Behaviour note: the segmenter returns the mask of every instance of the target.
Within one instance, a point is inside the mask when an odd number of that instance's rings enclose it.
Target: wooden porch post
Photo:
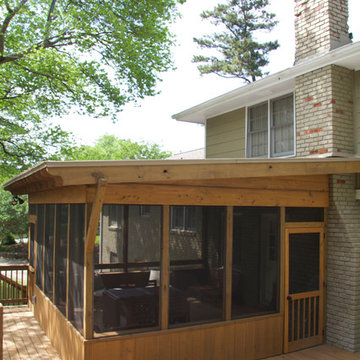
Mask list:
[[[84,268],[84,303],[83,326],[84,337],[87,339],[93,338],[93,254],[100,215],[104,199],[106,187],[106,179],[102,178],[98,178],[97,187],[94,199],[92,203],[87,229],[85,241]]]

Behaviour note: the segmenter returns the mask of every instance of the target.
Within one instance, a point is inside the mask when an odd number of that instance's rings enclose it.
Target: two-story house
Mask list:
[[[299,158],[358,157],[360,153],[360,43],[351,43],[348,31],[348,4],[346,0],[295,0],[295,25],[296,49],[294,66],[195,106],[173,116],[177,120],[206,124],[206,158]],[[330,176],[330,204],[327,217],[326,335],[327,342],[355,351],[360,351],[360,198],[355,194],[359,185],[359,175],[347,175]]]

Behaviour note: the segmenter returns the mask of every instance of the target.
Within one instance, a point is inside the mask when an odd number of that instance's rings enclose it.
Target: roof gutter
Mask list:
[[[172,116],[172,118],[181,121],[200,123],[204,124],[206,119],[206,113],[216,113],[216,108],[230,102],[237,101],[241,104],[241,99],[246,96],[254,95],[258,92],[271,88],[279,84],[289,81],[289,84],[297,77],[325,66],[332,64],[346,66],[345,63],[349,62],[352,69],[356,70],[360,69],[360,42],[346,45],[320,56],[315,56],[292,67],[268,76],[250,84],[238,88],[183,111]],[[226,112],[234,110],[230,107]],[[221,113],[216,114],[221,116]]]

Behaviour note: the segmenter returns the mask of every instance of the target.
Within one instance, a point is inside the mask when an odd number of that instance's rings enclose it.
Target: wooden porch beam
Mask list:
[[[329,202],[328,191],[319,191],[288,189],[284,188],[283,190],[265,189],[233,188],[207,187],[202,187],[166,185],[125,184],[124,184],[117,185],[108,185],[104,200],[108,204],[128,204],[169,205],[175,204],[180,205],[226,206],[282,206],[325,207],[329,206]]]
[[[101,161],[79,162],[52,162],[44,163],[13,178],[4,185],[5,189],[10,191],[14,194],[33,193],[41,191],[74,185],[95,185],[98,178],[102,177],[107,179],[108,184],[123,183],[172,183],[176,182],[205,180],[206,181],[248,178],[263,178],[287,176],[308,176],[336,174],[347,174],[360,173],[360,160],[355,158],[348,159],[265,159],[247,160],[241,159],[195,160],[189,161],[179,160],[165,161],[167,160],[151,161],[147,160],[121,161],[105,162]]]
[[[231,179],[238,178],[317,175],[322,175],[360,172],[360,161],[357,159],[341,159],[342,161],[336,159],[306,160],[280,160],[254,161],[216,161],[212,162],[208,161],[199,161],[191,163],[177,162],[166,162],[155,164],[150,162],[136,163],[128,163],[124,162],[116,164],[113,166],[101,166],[101,164],[91,167],[92,165],[79,167],[52,167],[48,169],[48,174],[62,179],[62,186],[89,184],[93,184],[96,182],[93,175],[95,171],[107,178],[108,183],[134,183],[159,182],[191,180]]]

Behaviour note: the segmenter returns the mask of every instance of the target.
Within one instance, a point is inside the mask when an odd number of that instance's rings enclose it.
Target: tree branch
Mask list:
[[[11,9],[7,1],[6,3],[6,7],[8,11],[8,13],[5,18],[1,27],[0,32],[0,58],[2,58],[4,53],[5,39],[6,32],[9,25],[14,16],[17,14],[28,1],[29,0],[22,0],[14,10]]]
[[[0,146],[2,147],[4,154],[5,154],[12,157],[16,157],[17,159],[21,159],[25,156],[27,156],[31,155],[31,152],[20,154],[15,153],[17,152],[10,152],[7,148],[5,144],[5,142],[8,142],[15,146],[15,147],[20,148],[15,144],[10,142],[11,141],[0,139]]]
[[[8,0],[5,0],[5,4],[8,11],[10,14],[12,11],[12,10],[9,3],[8,4]]]
[[[65,79],[62,79],[58,77],[54,74],[56,76],[54,76],[44,73],[34,70],[22,65],[17,62],[15,62],[15,64],[24,70],[30,73],[43,77],[47,78],[47,79],[60,82],[70,93],[73,93],[73,89],[67,85]]]
[[[44,45],[49,41],[50,29],[53,18],[53,16],[52,16],[54,12],[57,0],[52,0],[50,6],[46,23],[45,30],[45,34]]]

